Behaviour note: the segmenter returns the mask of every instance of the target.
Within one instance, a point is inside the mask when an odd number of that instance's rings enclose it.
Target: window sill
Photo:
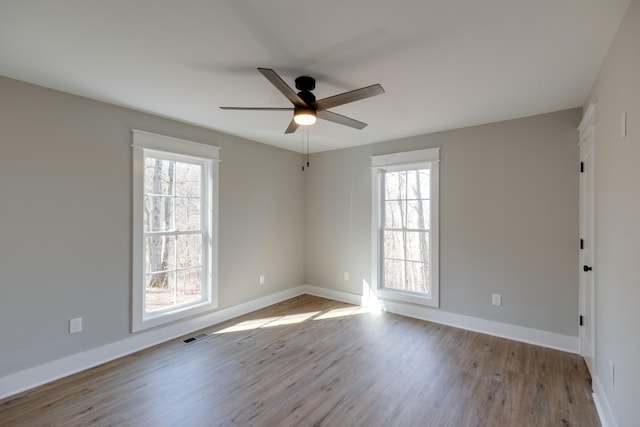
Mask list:
[[[421,294],[397,290],[386,289],[378,289],[376,293],[379,299],[400,302],[405,302],[437,308],[439,308],[439,300]]]

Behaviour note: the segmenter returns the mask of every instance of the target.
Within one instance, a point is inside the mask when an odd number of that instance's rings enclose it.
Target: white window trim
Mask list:
[[[194,142],[133,129],[133,184],[132,293],[132,308],[131,331],[135,332],[158,326],[208,311],[217,308],[218,234],[218,215],[219,147]],[[205,184],[208,200],[207,219],[210,232],[207,250],[209,254],[204,261],[206,265],[207,277],[210,287],[207,300],[201,303],[180,307],[154,315],[145,316],[144,303],[144,226],[143,222],[144,174],[144,154],[167,154],[172,157],[195,158],[206,165],[209,180]]]
[[[385,155],[371,156],[372,185],[372,287],[378,298],[385,300],[400,301],[439,308],[439,156],[440,147],[426,149],[395,153]],[[380,230],[382,216],[380,203],[382,199],[381,176],[381,171],[388,171],[401,170],[426,166],[431,169],[431,212],[430,247],[434,249],[431,254],[430,272],[431,284],[431,297],[416,293],[406,291],[383,288],[381,278],[382,268],[380,260],[381,248]]]

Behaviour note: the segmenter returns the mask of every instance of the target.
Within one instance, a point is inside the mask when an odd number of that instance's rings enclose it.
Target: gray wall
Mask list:
[[[132,178],[131,129],[135,128],[221,147],[219,234],[219,307],[224,308],[302,284],[304,280],[304,236],[303,178],[298,154],[169,120],[7,79],[0,79],[0,376],[124,338],[129,335],[131,270],[131,196]],[[68,335],[68,319],[78,316],[84,318],[84,333]],[[259,274],[266,275],[266,285],[258,285]]]
[[[640,240],[640,168],[638,164],[640,157],[640,1],[634,0],[629,8],[585,106],[596,102],[595,171],[595,252],[594,273],[596,282],[596,339],[594,375],[603,386],[607,400],[620,427],[637,426],[640,419],[640,372],[637,365],[640,360],[640,341],[638,330],[640,323],[640,265],[638,244]],[[623,140],[620,136],[622,112],[628,112],[628,134]],[[615,364],[615,386],[609,382],[609,360]]]
[[[370,155],[441,146],[440,269],[441,280],[440,293],[441,310],[572,336],[578,335],[578,144],[577,126],[581,116],[581,109],[570,110],[394,141],[312,155],[306,183],[307,234],[306,253],[306,283],[357,294],[362,294],[363,281],[371,283],[371,186]],[[502,294],[502,307],[491,306],[491,293]],[[350,281],[344,281],[343,272],[350,272]]]

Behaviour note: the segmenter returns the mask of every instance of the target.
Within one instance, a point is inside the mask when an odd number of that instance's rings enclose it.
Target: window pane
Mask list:
[[[398,172],[391,172],[385,173],[385,199],[388,200],[406,199],[406,171],[400,171]]]
[[[385,259],[383,269],[384,287],[396,289],[404,289],[404,262],[402,261]]]
[[[430,169],[421,169],[419,170],[413,170],[407,171],[407,199],[430,199]]]
[[[430,293],[430,289],[428,283],[428,269],[426,264],[418,262],[410,262],[408,261],[406,266],[407,268],[407,291],[425,293]]]
[[[407,228],[412,229],[421,229],[428,230],[430,227],[430,200],[411,200],[407,202]]]
[[[175,197],[175,213],[176,211],[175,226],[176,230],[181,231],[200,230],[201,226],[201,214],[200,210],[201,206],[201,198],[191,198]]]
[[[153,273],[161,271],[171,270],[175,270],[175,236],[147,236],[145,239],[145,248],[146,258],[145,273]]]
[[[173,186],[175,162],[167,160],[162,160],[151,157],[146,157],[145,160],[144,188],[145,194],[164,195],[169,195],[173,194]]]
[[[156,231],[169,231],[173,229],[173,198],[164,196],[145,196],[144,205],[144,220],[145,232]]]
[[[201,181],[202,165],[176,162],[176,196],[183,197],[201,197]]]
[[[190,302],[200,301],[203,297],[202,290],[202,268],[192,268],[194,269],[189,269],[178,271],[177,276],[177,304],[182,304]]]
[[[175,305],[174,296],[174,291],[176,280],[175,272],[167,272],[169,273],[147,274],[145,282],[145,311],[149,312],[163,309]]]
[[[198,234],[192,234],[190,235],[184,235],[178,236],[177,256],[178,260],[178,268],[193,267],[202,266],[202,235]]]
[[[429,251],[429,237],[428,232],[406,232],[406,260],[419,261],[425,263],[428,261]]]
[[[404,228],[405,219],[406,203],[403,201],[386,201],[385,204],[385,221],[384,228]]]
[[[404,241],[403,232],[399,231],[384,231],[384,238],[383,257],[386,258],[404,259]]]

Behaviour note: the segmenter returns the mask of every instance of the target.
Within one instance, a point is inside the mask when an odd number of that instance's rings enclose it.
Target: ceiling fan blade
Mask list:
[[[293,118],[292,119],[289,125],[285,131],[285,134],[287,134],[295,132],[299,126],[295,121]]]
[[[383,87],[379,84],[369,86],[340,94],[339,94],[316,101],[314,105],[317,110],[326,110],[331,108],[349,103],[385,93]]]
[[[317,111],[317,118],[329,121],[347,126],[360,130],[366,127],[368,124],[339,114],[324,110],[321,111]]]
[[[220,107],[221,109],[226,110],[239,110],[260,111],[292,111],[295,109],[293,108],[283,108],[261,107]]]
[[[305,107],[308,105],[298,95],[274,70],[265,68],[258,68],[258,71],[274,85],[286,98],[296,106],[301,107]]]

